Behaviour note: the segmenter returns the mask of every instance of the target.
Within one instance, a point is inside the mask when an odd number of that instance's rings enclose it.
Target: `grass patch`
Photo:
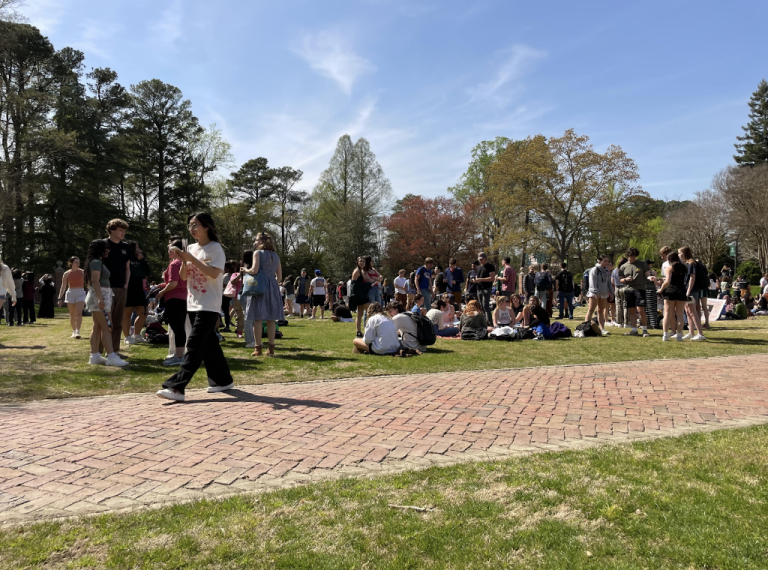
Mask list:
[[[582,364],[665,358],[711,357],[768,352],[768,318],[760,317],[754,320],[714,323],[705,343],[661,343],[661,331],[652,331],[652,338],[624,337],[622,329],[611,328],[612,336],[605,338],[571,339],[548,342],[467,342],[440,339],[424,356],[409,358],[375,358],[352,354],[351,344],[355,331],[354,324],[291,319],[289,326],[283,328],[284,338],[278,341],[277,359],[254,359],[233,334],[225,335],[224,349],[236,382],[242,385],[379,375],[540,366],[563,364]],[[155,391],[173,371],[161,365],[168,347],[143,345],[123,348],[132,364],[125,370],[87,365],[91,319],[84,319],[82,340],[71,339],[66,311],[57,310],[56,318],[25,327],[0,327],[0,401],[7,402],[79,396]],[[202,388],[208,385],[203,371],[197,374],[190,387]],[[573,328],[585,314],[585,309],[577,309],[577,320],[564,322]]]
[[[0,532],[0,568],[302,568],[435,569],[483,568],[748,569],[765,568],[768,554],[768,425],[572,452],[550,453],[487,463],[471,463],[371,479],[347,479],[257,495],[245,495],[220,501],[204,501],[127,515],[105,515],[78,521],[35,524]],[[390,509],[389,504],[428,506],[435,510],[426,513]]]

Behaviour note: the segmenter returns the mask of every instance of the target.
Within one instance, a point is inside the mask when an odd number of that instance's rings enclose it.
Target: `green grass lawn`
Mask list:
[[[13,528],[0,532],[0,568],[154,568],[415,569],[512,568],[581,569],[765,569],[768,562],[768,425],[573,452],[550,453],[486,463],[471,463],[370,479],[348,479],[256,495],[251,494],[219,501],[203,501],[126,515],[113,515]],[[389,508],[390,504],[428,507],[429,513]]]
[[[251,358],[249,349],[232,334],[225,335],[225,349],[236,383],[241,385],[394,374],[523,367],[650,359],[732,355],[768,352],[768,317],[747,321],[730,321],[715,323],[706,343],[661,343],[661,331],[652,331],[652,338],[624,337],[624,329],[609,328],[613,335],[605,338],[572,339],[542,342],[532,341],[502,342],[494,341],[472,342],[439,339],[424,356],[408,358],[381,358],[352,354],[355,324],[291,318],[289,326],[283,327],[284,338],[278,341],[277,358]],[[25,327],[0,327],[0,402],[151,391],[156,390],[173,371],[161,365],[168,346],[141,345],[123,348],[131,364],[126,370],[88,365],[89,344],[87,339],[71,340],[67,312],[57,309],[56,318]],[[191,389],[208,386],[202,370],[191,383]],[[86,338],[91,332],[91,319],[85,318],[82,332]],[[585,309],[577,309],[577,317],[583,317]],[[565,321],[572,328],[580,321]]]

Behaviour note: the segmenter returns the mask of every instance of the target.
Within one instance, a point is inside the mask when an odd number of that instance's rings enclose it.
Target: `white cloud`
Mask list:
[[[38,28],[43,34],[48,35],[52,34],[58,27],[62,21],[68,4],[65,0],[27,0],[21,7],[20,12],[28,19],[30,24]]]
[[[95,55],[104,58],[109,57],[109,48],[112,43],[114,37],[120,28],[120,26],[116,24],[108,22],[90,19],[85,19],[82,24],[82,33],[79,39],[74,42],[75,47],[82,50],[87,56]]]
[[[161,14],[159,18],[149,24],[149,29],[152,36],[150,39],[152,43],[161,45],[167,48],[170,47],[181,37],[183,29],[183,11],[182,0],[174,0]]]
[[[519,79],[533,68],[535,64],[546,56],[546,52],[521,45],[514,45],[508,52],[508,57],[500,67],[491,81],[481,84],[469,90],[473,100],[492,100],[502,105],[507,103],[510,99],[509,93],[500,93],[501,88]]]
[[[354,52],[348,39],[344,38],[338,32],[324,31],[316,34],[306,34],[303,38],[300,46],[292,50],[299,55],[317,72],[336,81],[342,90],[349,95],[355,82],[359,76],[368,71],[374,71],[375,67],[366,59],[358,55]]]

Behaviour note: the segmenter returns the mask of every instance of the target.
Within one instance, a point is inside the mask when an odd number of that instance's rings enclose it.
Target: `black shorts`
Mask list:
[[[645,308],[646,302],[645,291],[639,291],[632,289],[627,288],[624,292],[626,304],[627,308]]]
[[[319,307],[320,307],[324,306],[326,297],[325,295],[313,295],[312,297],[313,305]]]
[[[295,297],[295,303],[296,303],[300,305],[309,304],[309,300],[308,296],[304,295],[297,294]]]

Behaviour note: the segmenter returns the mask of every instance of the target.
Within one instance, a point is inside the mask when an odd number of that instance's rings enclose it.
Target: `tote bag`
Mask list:
[[[244,275],[243,284],[243,289],[242,296],[261,296],[265,294],[266,290],[266,274],[261,263],[261,252],[259,251],[260,268],[256,275],[246,274]]]

